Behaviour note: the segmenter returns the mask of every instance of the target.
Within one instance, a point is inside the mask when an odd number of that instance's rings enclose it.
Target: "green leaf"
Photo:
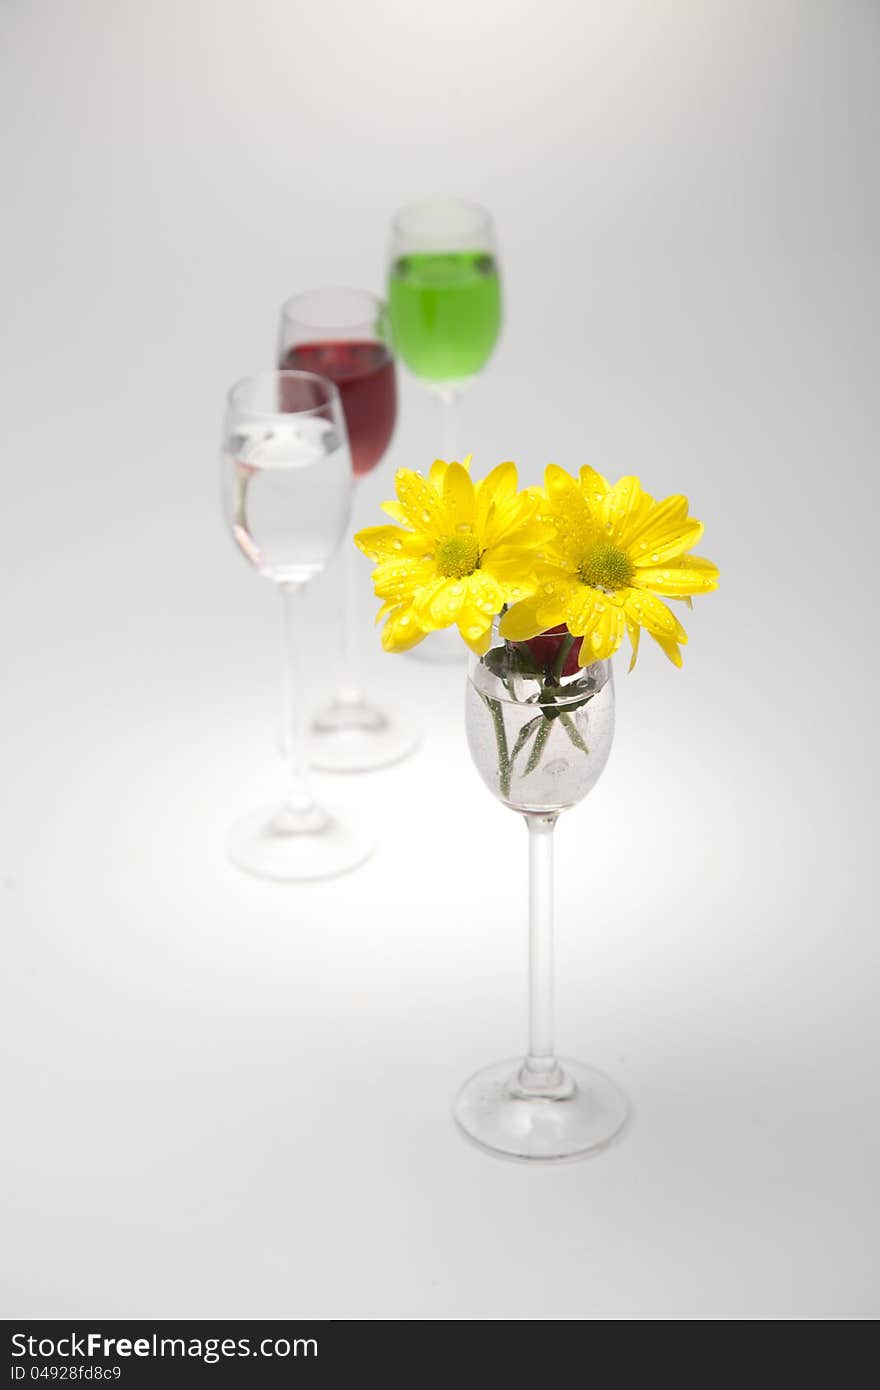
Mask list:
[[[528,760],[525,769],[524,775],[528,775],[538,767],[542,753],[552,730],[552,722],[545,715],[544,720],[538,732]]]
[[[541,723],[543,716],[540,714],[522,726],[513,747],[510,758],[512,764],[525,746],[529,739]]]
[[[589,750],[574,722],[566,711],[560,715],[562,725],[574,746],[587,755],[589,755]]]
[[[499,788],[503,797],[509,798],[512,769],[509,755],[502,707],[500,702],[496,699],[488,696],[483,692],[479,692],[489,712],[492,721],[495,734],[498,757]]]
[[[507,641],[504,645],[490,648],[482,658],[484,664],[493,675],[503,680],[512,675],[519,675],[539,679],[543,673],[535,664],[527,652]]]

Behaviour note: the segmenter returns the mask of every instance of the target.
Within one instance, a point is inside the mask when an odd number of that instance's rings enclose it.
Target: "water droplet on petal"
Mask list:
[[[429,524],[431,521],[431,513],[426,509],[422,511],[421,516],[422,522],[425,524]]]
[[[471,531],[471,527],[469,523],[464,522],[458,524],[456,528],[459,533],[467,533]]]

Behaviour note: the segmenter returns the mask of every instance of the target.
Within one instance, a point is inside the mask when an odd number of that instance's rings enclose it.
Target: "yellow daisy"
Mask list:
[[[427,479],[413,470],[400,469],[395,478],[398,501],[385,503],[384,510],[399,524],[369,527],[355,534],[355,544],[377,564],[373,574],[375,594],[384,601],[376,621],[387,618],[381,640],[386,651],[397,652],[413,647],[431,631],[456,625],[463,640],[480,656],[489,646],[493,619],[506,606],[534,592],[533,559],[541,541],[549,535],[548,527],[535,519],[542,500],[536,493],[517,492],[517,469],[512,462],[501,463],[476,485],[469,476],[470,455],[463,463],[435,460]]]
[[[632,645],[631,671],[636,662],[641,627],[648,631],[675,665],[683,664],[679,645],[687,642],[687,633],[659,595],[683,600],[716,589],[719,572],[713,562],[687,553],[702,537],[703,524],[688,516],[688,500],[676,495],[659,502],[643,491],[637,477],[623,477],[612,488],[605,478],[588,466],[581,469],[577,480],[556,465],[548,466],[539,518],[553,528],[553,540],[541,547],[537,592],[512,606],[501,619],[501,635],[515,641],[526,640],[563,622],[574,636],[582,637],[579,659],[582,666],[610,657],[619,647],[626,628]]]

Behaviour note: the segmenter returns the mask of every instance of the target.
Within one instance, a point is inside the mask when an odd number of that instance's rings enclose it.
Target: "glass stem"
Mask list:
[[[554,892],[553,867],[553,835],[558,813],[525,813],[529,836],[529,1046],[524,1068],[525,1080],[537,1085],[553,1085],[560,1073],[554,1051],[553,982],[553,914]]]
[[[459,446],[459,410],[460,392],[454,387],[436,387],[433,394],[439,411],[440,419],[439,437],[441,451],[439,455],[444,461],[460,460],[458,452]]]
[[[360,555],[350,534],[343,542],[341,608],[340,617],[343,670],[339,693],[339,700],[345,704],[359,704],[363,698],[360,640],[357,621],[359,568]]]
[[[309,782],[301,703],[297,687],[297,668],[302,652],[300,620],[304,589],[301,584],[289,582],[279,584],[282,603],[283,740],[288,770],[288,789],[285,801],[285,809],[297,816],[314,809],[315,805]]]

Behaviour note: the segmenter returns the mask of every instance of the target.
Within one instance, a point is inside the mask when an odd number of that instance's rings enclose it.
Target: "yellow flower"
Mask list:
[[[690,596],[715,590],[719,572],[712,562],[687,553],[701,538],[704,525],[688,516],[688,500],[683,496],[672,496],[659,503],[642,490],[637,477],[623,477],[613,487],[590,467],[583,467],[577,480],[553,464],[545,472],[545,488],[538,518],[553,527],[553,540],[540,548],[544,563],[538,565],[539,586],[534,595],[512,606],[501,619],[501,635],[512,640],[526,640],[551,627],[565,623],[572,634],[583,638],[578,657],[582,666],[610,657],[619,647],[626,628],[633,648],[630,670],[635,666],[641,627],[646,629],[676,666],[683,664],[678,644],[687,643],[687,633],[658,595],[690,601]]]
[[[475,485],[468,474],[470,455],[463,463],[435,460],[426,479],[414,470],[400,469],[395,478],[398,501],[384,504],[384,510],[401,525],[373,526],[360,531],[354,538],[359,548],[377,563],[373,576],[376,595],[384,601],[376,621],[388,617],[381,637],[385,650],[398,653],[414,646],[433,630],[456,625],[465,643],[480,656],[489,646],[493,619],[505,606],[536,591],[532,565],[539,543],[549,535],[547,526],[534,520],[541,501],[537,494],[517,492],[517,470],[512,461],[500,464],[483,480]]]

